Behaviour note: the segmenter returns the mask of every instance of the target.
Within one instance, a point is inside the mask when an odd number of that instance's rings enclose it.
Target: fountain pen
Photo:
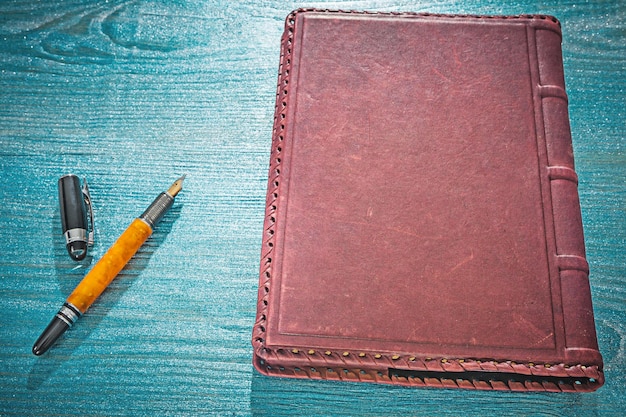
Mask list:
[[[95,300],[106,288],[134,255],[152,233],[154,227],[173,204],[176,196],[181,190],[185,176],[183,175],[171,185],[167,191],[160,194],[144,212],[141,216],[135,219],[77,286],[35,343],[32,350],[35,355],[40,355],[46,352],[55,342],[81,315],[85,313]]]

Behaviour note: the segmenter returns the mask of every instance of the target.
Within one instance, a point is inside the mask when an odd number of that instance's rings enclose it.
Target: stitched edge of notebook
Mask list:
[[[517,363],[513,361],[504,361],[450,358],[422,358],[415,356],[365,352],[341,351],[320,351],[312,349],[264,349],[256,354],[256,366],[263,374],[284,377],[361,382],[374,382],[409,386],[490,390],[523,391],[584,392],[595,390],[604,384],[604,375],[596,366],[538,363]],[[503,379],[502,374],[511,375]]]
[[[262,246],[257,307],[257,316],[253,331],[252,343],[256,351],[265,350],[265,342],[268,302],[272,272],[272,255],[274,250],[276,214],[280,187],[280,173],[282,162],[282,145],[284,137],[289,88],[288,87],[290,75],[295,17],[299,11],[296,10],[286,17],[285,28],[281,40],[281,47],[272,137],[272,145],[270,153],[270,159]]]

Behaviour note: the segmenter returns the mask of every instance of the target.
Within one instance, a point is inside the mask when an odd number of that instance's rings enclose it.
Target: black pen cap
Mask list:
[[[65,238],[68,252],[71,258],[77,261],[84,259],[86,257],[88,245],[88,225],[87,208],[83,191],[79,179],[76,175],[70,174],[64,176],[59,179],[58,184],[60,212],[63,234]]]

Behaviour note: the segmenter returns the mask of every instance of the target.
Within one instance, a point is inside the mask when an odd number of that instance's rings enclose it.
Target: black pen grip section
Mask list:
[[[153,229],[163,216],[169,209],[173,205],[174,201],[173,197],[166,193],[161,193],[144,212],[140,217],[142,219],[148,223]]]

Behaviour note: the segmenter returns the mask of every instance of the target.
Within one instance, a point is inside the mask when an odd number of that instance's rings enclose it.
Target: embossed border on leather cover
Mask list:
[[[527,391],[592,391],[603,385],[602,360],[596,340],[564,82],[559,21],[549,16],[461,16],[403,13],[339,12],[300,8],[287,17],[282,41],[266,208],[256,323],[253,330],[254,365],[262,374],[303,378],[377,382],[416,386]]]

